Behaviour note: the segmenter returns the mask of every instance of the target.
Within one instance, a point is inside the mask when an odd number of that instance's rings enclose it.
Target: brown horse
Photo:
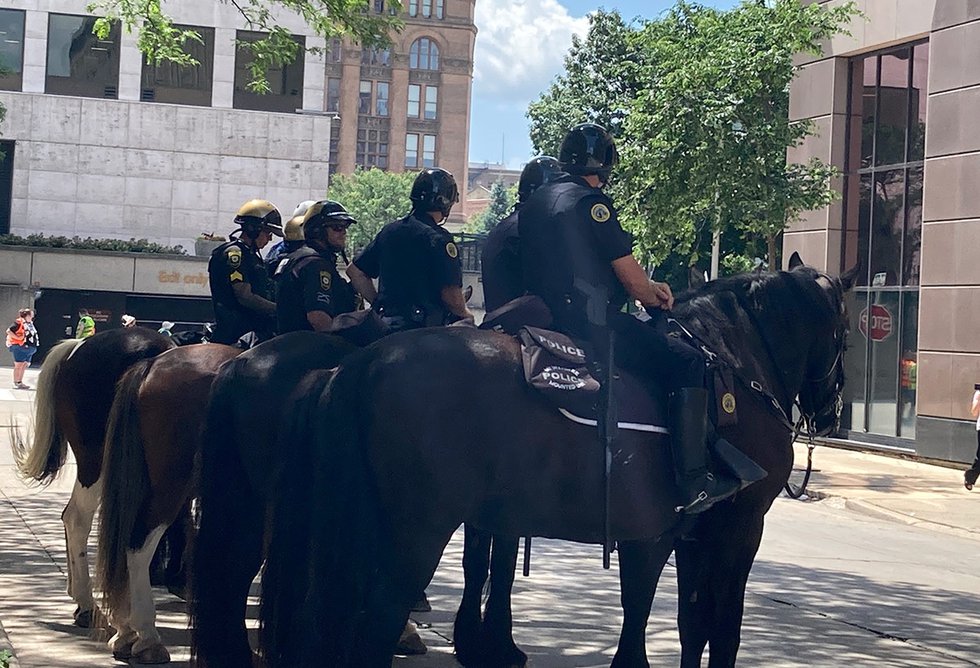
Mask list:
[[[34,403],[33,445],[28,449],[16,435],[12,440],[17,467],[23,477],[45,484],[50,483],[62,469],[70,446],[77,465],[76,479],[71,496],[62,514],[66,537],[68,569],[68,593],[78,605],[74,614],[76,624],[83,627],[91,626],[95,609],[86,547],[99,500],[103,447],[107,420],[118,380],[134,364],[174,348],[176,344],[168,337],[146,328],[134,327],[104,331],[84,340],[69,339],[60,342],[51,349],[43,362]]]
[[[121,378],[109,418],[102,478],[101,518],[99,528],[98,570],[104,595],[104,609],[116,633],[108,643],[114,657],[139,663],[164,663],[170,658],[155,627],[155,610],[149,580],[149,563],[165,530],[174,521],[191,496],[194,463],[211,384],[220,366],[243,351],[239,348],[218,344],[200,344],[177,348],[133,365]]]
[[[324,391],[299,400],[279,438],[284,459],[263,580],[262,643],[265,660],[274,668],[311,668],[322,665],[386,668],[409,608],[431,577],[451,535],[462,522],[505,536],[537,535],[594,543],[603,540],[604,454],[593,430],[567,421],[526,387],[521,378],[519,348],[511,339],[492,333],[445,329],[402,333],[346,358]],[[832,428],[838,414],[844,333],[843,282],[802,266],[792,271],[735,277],[715,282],[692,297],[689,314],[705,324],[706,343],[728,361],[744,384],[736,389],[739,424],[725,436],[770,473],[723,508],[731,525],[751,530],[733,532],[706,520],[702,531],[726,533],[711,539],[748,564],[714,563],[686,572],[681,592],[735,608],[727,614],[714,613],[725,625],[712,641],[712,666],[733,665],[746,575],[761,536],[762,517],[789,475],[792,463],[791,435],[785,419],[796,396],[818,432]],[[613,451],[611,536],[617,541],[624,620],[613,666],[646,666],[645,630],[653,598],[679,519],[668,451],[661,435],[623,431]],[[682,624],[694,617],[682,609]]]

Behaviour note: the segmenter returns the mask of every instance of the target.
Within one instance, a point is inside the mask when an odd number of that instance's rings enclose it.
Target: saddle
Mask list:
[[[575,340],[565,334],[547,329],[552,321],[550,310],[538,296],[525,296],[512,301],[486,316],[480,329],[490,329],[515,336],[521,343],[525,382],[555,407],[562,416],[576,424],[598,427],[598,407],[600,384],[594,373],[595,365],[587,351],[591,348],[586,342]],[[612,375],[620,429],[668,434],[665,391],[654,380],[642,379],[618,366]]]

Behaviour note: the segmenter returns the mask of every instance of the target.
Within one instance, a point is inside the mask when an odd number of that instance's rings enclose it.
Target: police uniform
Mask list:
[[[541,296],[552,311],[556,328],[587,341],[595,341],[601,335],[591,323],[600,322],[604,314],[608,328],[617,333],[616,362],[643,375],[663,378],[668,389],[703,386],[703,359],[698,351],[642,322],[622,310],[627,300],[627,293],[612,268],[612,262],[632,254],[632,236],[622,228],[614,205],[602,191],[589,185],[582,177],[567,175],[538,189],[520,211],[518,228],[523,251],[523,266],[528,292]]]
[[[482,276],[485,309],[488,313],[525,294],[520,243],[518,231],[518,211],[515,210],[491,229],[487,236],[481,258]]]
[[[276,275],[276,281],[278,286],[277,317],[279,333],[313,329],[306,314],[320,310],[331,318],[357,309],[357,297],[352,285],[338,272],[336,253],[326,250],[318,251],[307,245],[281,259]]]
[[[462,271],[457,248],[451,234],[432,220],[427,214],[413,214],[384,226],[375,238],[355,259],[353,264],[370,278],[380,278],[376,309],[394,330],[445,325],[451,320],[452,315],[442,301],[442,288],[462,286]]]
[[[240,239],[235,239],[219,246],[212,252],[208,267],[209,281],[216,321],[214,336],[211,340],[216,343],[233,344],[244,334],[254,331],[261,341],[272,336],[273,320],[269,316],[242,306],[235,297],[232,286],[237,283],[247,283],[253,293],[268,300],[272,301],[272,289],[271,282],[259,252],[252,249]]]

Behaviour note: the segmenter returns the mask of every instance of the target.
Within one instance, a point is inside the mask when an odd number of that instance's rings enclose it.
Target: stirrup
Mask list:
[[[708,496],[706,491],[702,490],[692,502],[687,505],[681,505],[675,506],[674,511],[676,513],[686,512],[688,510],[707,500]]]

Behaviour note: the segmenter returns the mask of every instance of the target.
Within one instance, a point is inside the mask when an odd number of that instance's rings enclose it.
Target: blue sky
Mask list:
[[[655,17],[673,4],[673,0],[616,0],[604,3],[593,0],[476,0],[476,24],[479,30],[476,46],[469,156],[471,162],[504,162],[515,169],[532,157],[525,113],[528,104],[539,96],[560,71],[573,34],[584,34],[587,28],[587,14],[599,8],[616,9],[625,17]],[[727,9],[737,4],[739,0],[702,0],[702,4]]]

